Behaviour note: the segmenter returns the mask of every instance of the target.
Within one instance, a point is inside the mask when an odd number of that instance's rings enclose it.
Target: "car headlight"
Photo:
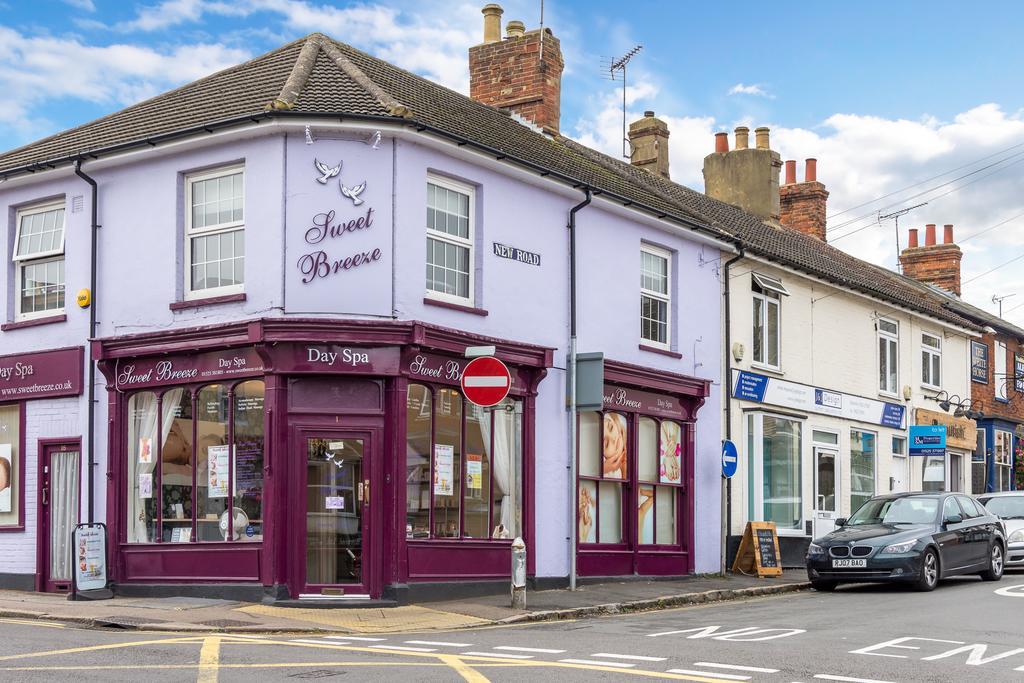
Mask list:
[[[1024,542],[1024,529],[1020,529],[1011,533],[1008,539],[1008,543],[1017,543]]]
[[[917,538],[909,541],[888,545],[882,550],[882,554],[900,554],[908,552],[912,549],[917,542]]]
[[[817,556],[825,554],[825,549],[821,546],[812,542],[808,547],[807,554],[809,556]]]

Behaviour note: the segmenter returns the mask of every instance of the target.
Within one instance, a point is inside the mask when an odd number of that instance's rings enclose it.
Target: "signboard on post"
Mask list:
[[[760,577],[765,576],[778,576],[782,574],[782,569],[776,525],[772,522],[760,522],[754,521],[747,523],[733,564],[732,571],[747,574],[755,574]]]
[[[722,450],[722,476],[726,478],[730,478],[735,475],[738,468],[738,453],[735,444],[729,440],[724,440]]]
[[[909,456],[944,456],[946,448],[946,425],[918,425],[910,427]]]
[[[72,546],[75,590],[79,592],[105,589],[107,585],[106,546],[106,527],[102,524],[81,524],[75,527]]]
[[[511,388],[511,375],[506,365],[499,359],[492,357],[479,357],[474,359],[467,364],[461,378],[461,386],[466,399],[481,407],[488,407],[496,405],[506,398]]]

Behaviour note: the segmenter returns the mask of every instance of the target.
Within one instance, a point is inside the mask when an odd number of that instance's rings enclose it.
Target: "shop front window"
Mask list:
[[[976,430],[976,447],[972,455],[971,477],[972,481],[972,493],[983,493],[987,491],[987,482],[988,478],[987,471],[986,431],[980,428]]]
[[[482,408],[464,400],[458,390],[410,384],[407,393],[406,430],[406,532],[409,539],[437,538],[511,539],[522,534],[522,480],[521,401],[508,399],[493,408]]]
[[[922,458],[922,491],[941,491],[945,490],[945,456],[926,456]]]
[[[153,392],[138,392],[128,399],[128,496],[126,534],[128,543],[262,541],[262,510],[264,423],[264,382],[254,379],[234,386],[216,384],[195,388],[182,387],[168,390],[159,396]],[[229,499],[234,502],[228,522]],[[232,432],[235,438],[233,449],[229,443]]]
[[[762,520],[774,522],[780,529],[800,529],[802,518],[801,458],[801,424],[797,421],[763,414],[760,418],[761,426],[761,472]]]
[[[1011,483],[1012,457],[1012,432],[995,429],[995,451],[994,455],[995,463],[995,491],[1009,491],[1012,487]]]
[[[626,415],[618,413],[606,413],[586,412],[580,414],[579,441],[579,472],[580,478],[578,495],[579,543],[621,543],[623,539],[623,482],[628,476],[628,432]]]
[[[659,422],[649,417],[641,417],[638,422],[638,513],[637,520],[639,544],[675,545],[677,541],[677,513],[679,492],[682,484],[682,430],[679,423],[667,420]]]
[[[851,439],[850,443],[851,483],[850,510],[855,511],[875,494],[876,480],[876,437],[874,433],[851,430]]]
[[[0,528],[22,526],[20,498],[24,490],[22,483],[20,440],[21,408],[18,404],[0,406]]]

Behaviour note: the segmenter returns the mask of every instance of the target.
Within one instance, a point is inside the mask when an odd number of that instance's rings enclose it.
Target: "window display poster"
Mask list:
[[[681,460],[682,456],[681,441],[681,429],[678,423],[663,420],[661,424],[661,437],[660,442],[659,465],[660,483],[681,484]]]
[[[138,462],[141,464],[151,464],[153,460],[152,441],[151,437],[139,437]]]
[[[229,463],[229,445],[224,445],[208,446],[208,498],[226,498],[228,493]]]
[[[603,421],[603,464],[602,469],[604,478],[626,479],[628,475],[627,462],[627,444],[628,440],[626,416],[618,413],[605,413]]]
[[[434,448],[434,474],[433,483],[435,496],[449,496],[454,495],[454,484],[453,480],[454,470],[454,449],[453,445],[436,444]]]
[[[138,483],[139,499],[151,499],[153,492],[153,477],[152,473],[139,473],[138,478]]]
[[[343,496],[325,496],[325,510],[344,510],[345,508]]]
[[[0,512],[12,512],[12,503],[11,498],[13,483],[13,468],[11,444],[0,444]]]
[[[597,497],[596,482],[582,479],[579,483],[578,500],[578,514],[579,520],[578,543],[596,543],[596,509]]]
[[[480,491],[482,488],[482,462],[483,456],[479,454],[468,453],[466,456],[467,460],[466,469],[466,485],[468,489]]]
[[[655,501],[655,489],[651,486],[640,486],[638,494],[638,509],[637,513],[639,542],[642,544],[653,544],[655,541],[654,524],[654,515],[650,513]]]

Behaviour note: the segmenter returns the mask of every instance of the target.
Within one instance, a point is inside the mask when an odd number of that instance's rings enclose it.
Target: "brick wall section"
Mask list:
[[[485,104],[512,110],[548,132],[558,133],[560,117],[560,82],[564,65],[558,40],[545,28],[544,38],[543,63],[540,58],[541,30],[533,30],[518,38],[509,38],[496,42],[480,44],[469,48],[470,97]]]
[[[900,255],[900,261],[902,265],[904,274],[919,281],[931,283],[950,291],[959,296],[961,292],[960,264],[962,257],[962,252],[956,244],[945,243],[904,249]]]
[[[1017,392],[1012,376],[1014,369],[1014,354],[1024,355],[1024,344],[1014,337],[1002,334],[984,334],[981,341],[988,346],[989,362],[987,384],[971,381],[971,399],[980,403],[976,409],[981,411],[988,417],[995,417],[1024,422],[1024,393]],[[1006,344],[1006,372],[1011,376],[1006,391],[1007,402],[995,399],[996,390],[1005,380],[1001,377],[994,377],[996,345],[997,340]]]
[[[780,186],[780,220],[783,225],[825,241],[826,237],[826,213],[828,193],[824,184],[816,181],[788,184]]]

